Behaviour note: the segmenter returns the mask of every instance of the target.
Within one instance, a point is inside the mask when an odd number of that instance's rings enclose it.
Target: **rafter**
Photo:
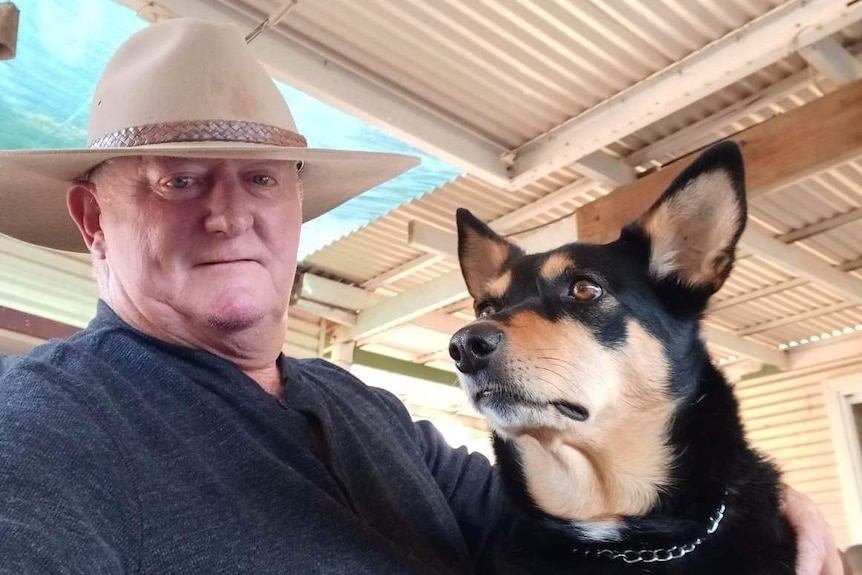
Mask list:
[[[615,157],[603,151],[599,150],[585,156],[577,161],[572,167],[581,174],[589,178],[612,188],[628,184],[637,179],[637,171],[624,160]]]
[[[830,265],[823,260],[800,249],[786,244],[755,228],[748,228],[740,240],[740,244],[745,250],[784,268],[796,276],[826,287],[843,299],[849,302],[862,303],[862,281]]]
[[[507,238],[518,245],[528,253],[537,253],[555,248],[577,240],[577,217],[573,214],[567,217],[549,223],[529,232]],[[453,259],[457,258],[457,234],[417,221],[410,221],[408,227],[408,245],[416,249],[420,249],[429,253]]]
[[[862,18],[862,5],[841,0],[795,1],[788,2],[632,87],[604,101],[569,121],[530,141],[515,151],[515,160],[511,169],[514,186],[522,186],[576,161],[666,116],[787,56],[788,45],[800,48],[810,45]]]
[[[750,340],[745,339],[732,333],[709,326],[702,326],[702,333],[705,339],[712,344],[749,358],[784,369],[788,368],[788,361],[786,353],[775,348]]]
[[[768,120],[739,133],[730,138],[740,144],[746,164],[746,180],[747,194],[750,199],[771,192],[862,154],[862,79],[787,113]],[[680,172],[695,159],[696,154],[692,153],[631,184],[617,189],[578,210],[579,234],[584,241],[604,242],[616,239],[621,228],[643,213]]]
[[[812,67],[837,84],[842,85],[862,78],[862,64],[855,59],[848,50],[843,47],[834,36],[829,36],[799,49],[799,53]]]
[[[823,233],[862,219],[862,208],[857,208],[830,218],[825,219],[813,224],[797,229],[777,237],[776,239],[785,243],[791,243],[803,240],[821,233]]]
[[[799,278],[795,278],[758,289],[751,290],[737,296],[733,297],[717,302],[709,307],[708,312],[712,313],[764,297],[777,293],[798,287],[807,283],[807,280]]]

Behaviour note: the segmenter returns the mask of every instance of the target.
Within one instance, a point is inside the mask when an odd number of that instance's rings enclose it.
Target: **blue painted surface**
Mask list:
[[[17,56],[14,60],[0,62],[0,149],[76,148],[85,146],[87,123],[92,93],[101,71],[115,50],[127,37],[147,25],[130,10],[110,0],[14,0],[21,11]],[[460,175],[457,168],[419,151],[347,114],[341,112],[291,87],[278,83],[289,103],[299,129],[313,147],[407,153],[422,157],[422,165],[400,177],[375,188],[304,226],[300,252],[301,258],[390,211],[399,205],[422,195]]]

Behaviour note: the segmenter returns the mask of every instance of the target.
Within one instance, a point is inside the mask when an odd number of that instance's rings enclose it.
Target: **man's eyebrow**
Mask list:
[[[251,169],[264,167],[277,168],[281,168],[290,166],[293,162],[288,160],[259,159],[261,160],[250,161],[243,169]]]
[[[201,162],[191,158],[176,158],[156,156],[154,157],[145,157],[143,163],[143,168],[148,168],[153,167],[162,169],[191,164],[200,164]]]

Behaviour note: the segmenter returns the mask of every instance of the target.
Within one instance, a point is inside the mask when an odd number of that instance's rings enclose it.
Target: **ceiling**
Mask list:
[[[859,78],[857,12],[835,3],[802,6],[798,3],[649,3],[650,13],[643,11],[644,2],[486,3],[465,21],[464,2],[434,3],[435,20],[408,20],[429,34],[416,58],[426,66],[387,75],[386,80],[428,99],[449,118],[503,150],[501,157],[509,163],[508,181],[499,181],[478,170],[405,205],[305,259],[308,272],[341,280],[399,301],[361,309],[357,322],[346,330],[362,348],[443,369],[453,369],[445,349],[452,329],[472,318],[472,308],[458,276],[453,244],[454,208],[467,207],[501,233],[512,233],[557,221],[593,200],[709,143],[740,132],[816,100]],[[862,277],[857,270],[862,269],[862,172],[855,156],[751,199],[749,226],[847,276],[854,285],[839,295],[825,278],[801,277],[794,252],[775,255],[743,244],[737,269],[716,299],[706,322],[711,349],[719,362],[741,374],[759,369],[764,363],[789,369],[794,348],[857,335],[862,327]],[[628,102],[647,91],[665,95],[664,110],[619,125],[614,138],[597,139],[582,158],[557,168],[557,159],[527,180],[511,159],[565,130],[589,132],[598,113],[612,120],[614,102]],[[658,89],[660,77],[696,68],[699,60],[724,63],[708,77],[699,72],[701,97],[687,104],[673,81]],[[488,62],[510,62],[494,73],[508,76],[500,85],[528,85],[529,91],[493,104],[479,83]],[[565,220],[532,234],[541,249],[576,239],[576,225]],[[580,73],[566,74],[555,65],[573,61],[600,62],[606,82],[596,84]],[[469,56],[442,63],[425,55],[455,39]],[[468,85],[474,105],[486,110],[497,122],[464,111],[453,95]],[[737,45],[760,34],[777,35],[781,29],[794,31],[783,46],[752,40],[741,53]],[[382,54],[358,42],[353,46],[363,67]],[[815,21],[822,22],[821,35],[803,46],[800,39]],[[439,91],[428,93],[417,82],[433,76]],[[448,66],[476,80],[475,85],[445,72]],[[788,24],[806,7],[805,26]],[[570,40],[566,51],[556,43],[560,35]],[[417,11],[429,10],[426,2],[410,4]],[[409,15],[393,7],[397,23]],[[301,3],[290,15],[298,25]],[[383,313],[387,321],[365,321]],[[470,158],[460,158],[460,164],[469,170]],[[556,106],[564,109],[562,116],[552,115]],[[510,118],[520,118],[517,130]]]
[[[319,286],[301,291],[299,305],[309,302],[348,313],[330,325],[340,341],[355,340],[360,349],[451,371],[446,349],[450,333],[473,317],[454,257],[454,209],[465,206],[503,234],[554,224],[516,237],[537,250],[578,238],[575,214],[579,208],[703,146],[814,102],[862,76],[859,60],[862,8],[853,2],[616,0],[599,2],[418,0],[236,1],[163,0],[158,7],[175,14],[227,19],[251,28],[269,16],[272,26],[252,43],[275,76],[347,110],[464,169],[468,174],[396,209],[372,223],[310,255],[304,262],[308,283],[332,280],[358,288],[350,297],[330,297]],[[716,299],[706,323],[708,339],[718,361],[743,373],[767,364],[790,368],[794,348],[857,336],[862,326],[862,174],[858,157],[847,157],[750,200],[751,228],[791,249],[779,252],[744,242],[736,271]],[[838,293],[825,277],[801,273],[796,251],[847,278],[851,285]],[[164,15],[150,5],[144,13]]]
[[[605,1],[329,0],[118,0],[150,21],[180,15],[236,22],[249,31],[268,18],[268,26],[251,44],[274,77],[344,110],[465,171],[465,175],[401,206],[305,258],[293,308],[289,350],[299,354],[331,353],[348,359],[354,348],[438,370],[453,371],[446,352],[449,335],[473,317],[454,254],[454,209],[465,206],[500,233],[512,234],[532,249],[544,249],[585,236],[580,216],[592,206],[613,207],[620,192],[661,175],[668,165],[709,143],[786,117],[854,86],[862,76],[862,3],[830,0],[609,0]],[[849,142],[833,160],[793,174],[750,199],[750,234],[745,235],[737,268],[717,297],[705,322],[707,339],[716,360],[737,377],[769,365],[790,370],[817,348],[823,360],[862,350],[862,156],[862,123],[838,126]],[[49,264],[62,272],[75,258],[58,256]],[[58,276],[56,290],[66,289],[66,276]],[[76,297],[91,297],[85,281]],[[72,274],[83,283],[81,267]]]

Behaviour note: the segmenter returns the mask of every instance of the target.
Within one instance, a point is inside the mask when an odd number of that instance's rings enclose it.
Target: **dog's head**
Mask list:
[[[641,218],[624,228],[618,240],[604,245],[572,243],[549,252],[529,255],[498,235],[466,210],[457,211],[460,264],[478,319],[455,334],[448,349],[459,370],[459,380],[475,406],[502,439],[528,436],[545,443],[561,442],[575,447],[586,458],[610,450],[620,453],[634,445],[610,445],[630,441],[632,430],[659,437],[666,432],[676,406],[696,392],[698,362],[708,361],[698,334],[698,323],[710,296],[720,288],[732,269],[735,247],[746,221],[742,156],[736,144],[722,143],[707,150],[681,174]],[[656,461],[656,475],[668,465],[669,452],[631,455]]]

